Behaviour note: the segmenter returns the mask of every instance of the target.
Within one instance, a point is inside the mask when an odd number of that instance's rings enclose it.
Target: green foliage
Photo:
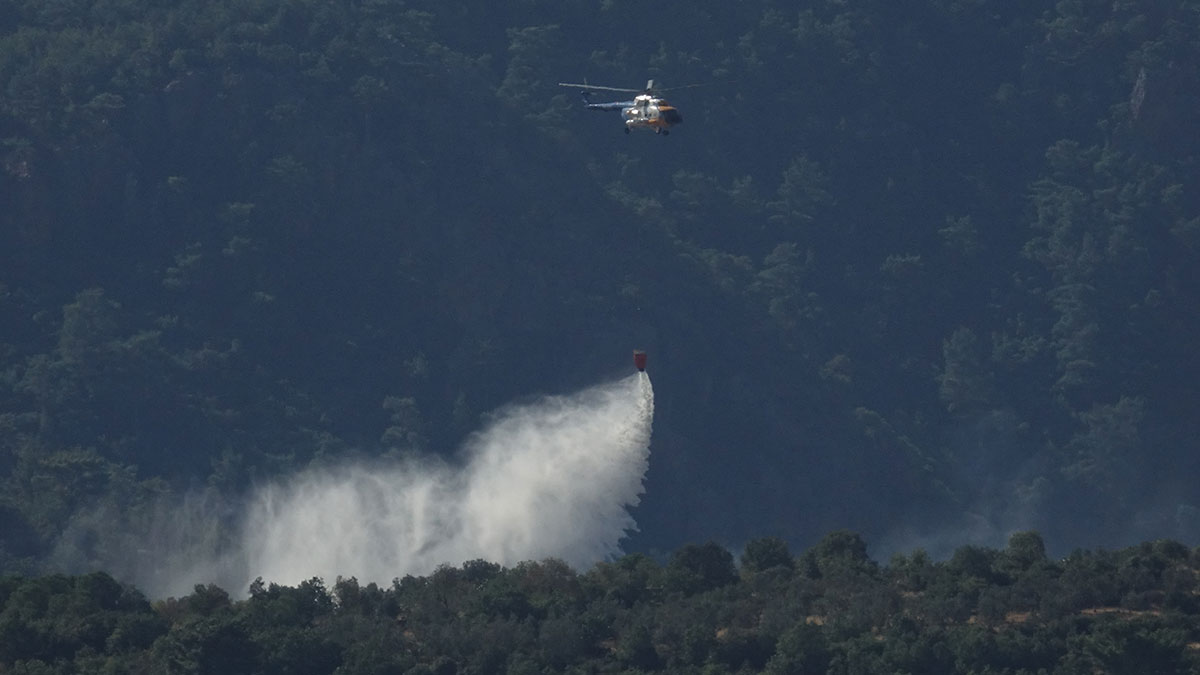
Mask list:
[[[868,556],[866,543],[859,534],[845,530],[838,530],[825,535],[817,544],[805,554],[806,569],[816,578],[842,576],[849,576],[861,574],[872,575],[876,573],[877,565]]]
[[[703,545],[689,545],[674,552],[664,572],[664,586],[668,591],[691,595],[716,589],[736,582],[738,578],[732,555],[729,551],[714,542],[710,542]]]
[[[1165,539],[1115,551],[1079,551],[1059,563],[1045,559],[1045,543],[1037,532],[1015,533],[1004,550],[962,546],[951,560],[936,563],[921,552],[897,556],[882,570],[863,554],[862,539],[845,531],[831,533],[811,553],[825,569],[820,579],[778,573],[782,564],[759,569],[752,578],[694,594],[660,593],[629,604],[617,602],[629,580],[616,572],[658,569],[639,556],[599,565],[580,578],[557,561],[528,562],[509,569],[480,559],[424,577],[407,577],[386,588],[340,578],[329,591],[318,578],[291,587],[254,582],[248,598],[234,599],[217,586],[197,586],[192,594],[151,605],[135,591],[105,575],[0,578],[0,668],[7,672],[118,672],[411,673],[603,672],[810,673],[895,672],[1042,672],[1187,673],[1200,665],[1194,645],[1200,638],[1195,607],[1168,606],[1171,592],[1194,594],[1198,559],[1180,543]],[[680,565],[727,559],[717,545],[680,548],[671,558]],[[523,612],[497,611],[498,591],[506,588],[525,597]],[[964,602],[962,614],[937,610],[949,593]],[[780,552],[774,538],[764,538],[747,550]],[[1135,609],[1114,601],[1136,592],[1145,604]],[[1111,589],[1085,598],[1082,590]],[[881,609],[880,596],[894,601]]]
[[[960,528],[962,512],[980,510],[990,532],[1011,531],[1011,514],[979,505],[1010,504],[1066,550],[1140,532],[1196,540],[1198,441],[1199,228],[1200,22],[1195,2],[1132,3],[824,2],[799,9],[781,0],[716,4],[405,2],[30,0],[0,4],[0,571],[47,572],[55,555],[73,565],[110,564],[157,503],[200,484],[235,493],[262,479],[359,454],[452,453],[483,412],[535,391],[565,390],[611,369],[613,345],[631,342],[665,356],[655,378],[675,398],[656,422],[655,463],[630,550],[667,550],[695,540],[747,541],[749,522],[799,546],[838,526],[879,538],[898,523]],[[517,622],[561,616],[593,593],[628,611],[676,593],[691,597],[735,587],[738,572],[717,548],[694,547],[665,565],[629,557],[572,578],[553,566],[517,570],[459,569],[405,590],[423,617],[454,609]],[[1024,538],[996,556],[967,550],[951,558],[953,584],[913,557],[898,577],[941,618],[1035,606],[1058,615],[1099,597],[1144,607],[1143,567],[1090,557],[1078,563],[1103,581],[1090,591]],[[615,86],[721,84],[669,93],[688,122],[668,139],[621,136],[619,121],[584,111],[555,82],[582,79]],[[832,536],[795,560],[777,542],[748,545],[741,576],[817,580],[882,579],[851,536]],[[207,646],[243,639],[210,627],[173,652],[171,668],[195,668]],[[864,642],[830,668],[913,662]],[[670,653],[651,658],[643,633],[630,632],[629,668],[672,662]],[[287,613],[299,599],[264,588],[263,611]],[[380,613],[381,600],[345,586],[346,603]],[[384,669],[450,667],[399,656]],[[1194,602],[1177,578],[1172,606]],[[1070,592],[1046,597],[1046,583],[1070,583]],[[471,582],[488,591],[466,603]],[[987,595],[977,585],[1009,584]]]
[[[779,640],[774,654],[768,663],[764,672],[773,674],[786,674],[821,673],[826,672],[830,657],[828,641],[824,630],[819,626],[807,623],[801,623],[788,630]]]
[[[150,648],[168,629],[166,621],[151,611],[150,604],[133,588],[122,585],[103,572],[75,577],[55,576],[23,579],[11,577],[4,579],[4,597],[0,607],[0,664],[6,668],[13,664],[37,662],[49,665],[79,663],[98,655],[107,655],[113,663],[133,659]]]
[[[777,537],[767,537],[752,540],[747,543],[740,557],[741,569],[744,574],[755,574],[777,568],[782,568],[788,571],[795,570],[795,561],[791,554],[785,541]]]
[[[939,394],[948,411],[962,413],[986,406],[992,395],[985,366],[981,357],[977,336],[969,328],[963,327],[954,331],[943,345],[943,356],[944,364],[939,384]]]
[[[643,554],[630,554],[611,562],[601,562],[586,574],[585,580],[594,593],[601,593],[605,599],[614,601],[625,607],[631,607],[652,601],[656,596],[655,590],[662,590],[662,579],[663,571],[655,561]]]

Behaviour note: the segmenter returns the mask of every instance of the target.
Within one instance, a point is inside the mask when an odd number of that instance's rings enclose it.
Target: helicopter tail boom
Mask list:
[[[593,103],[591,99],[591,92],[587,90],[581,90],[580,93],[586,108],[591,110],[606,111],[621,111],[629,106],[633,105],[633,101],[613,102]]]

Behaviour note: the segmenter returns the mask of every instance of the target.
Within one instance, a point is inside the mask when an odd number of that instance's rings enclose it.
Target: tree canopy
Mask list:
[[[506,568],[480,560],[444,567],[427,577],[405,576],[386,586],[340,577],[331,586],[316,577],[292,587],[257,581],[237,600],[216,586],[197,585],[190,594],[149,603],[135,590],[100,572],[78,577],[0,577],[0,667],[9,672],[488,673],[546,672],[779,673],[933,672],[946,673],[1188,673],[1200,665],[1196,588],[1200,556],[1174,541],[1163,540],[1114,551],[1077,551],[1059,561],[1040,556],[1045,545],[1037,532],[1015,533],[1004,550],[961,548],[949,562],[930,562],[922,550],[894,557],[886,566],[850,554],[859,536],[839,531],[828,535],[798,558],[854,560],[861,573],[851,577],[781,565],[713,575],[731,560],[731,552],[715,544],[679,548],[663,566],[636,553],[578,572],[553,559]],[[707,587],[677,582],[682,568],[709,570]],[[793,557],[773,539],[755,539],[746,551],[773,551]]]
[[[655,423],[654,454],[627,551],[681,550],[665,588],[715,594],[738,578],[731,561],[690,541],[737,545],[769,532],[790,545],[813,546],[821,533],[847,528],[892,549],[968,531],[973,543],[996,544],[1011,530],[1045,531],[1051,553],[1165,537],[1194,542],[1200,533],[1196,334],[1200,331],[1198,152],[1200,10],[1195,3],[967,2],[660,3],[239,0],[14,0],[0,8],[0,569],[27,574],[100,563],[121,550],[130,523],[149,524],[161,499],[200,488],[231,495],[271,476],[363,455],[450,455],[486,412],[531,393],[568,391],[614,373],[632,347],[647,349],[663,401]],[[584,80],[606,85],[722,83],[670,94],[687,122],[669,138],[620,135],[619,120],[587,112],[556,82]],[[777,567],[855,583],[880,576],[850,538],[796,560],[763,543],[744,562],[756,579]],[[760,643],[728,647],[759,668],[841,663],[809,629],[795,629],[780,660]],[[172,654],[184,664],[255,638],[249,628],[204,618]],[[996,559],[957,553],[947,564],[1008,575],[1044,569],[1037,545],[1025,540]],[[659,663],[658,637],[630,627],[628,655],[642,665]],[[651,593],[633,564],[611,601],[626,604]],[[595,635],[562,623],[546,641],[596,646]],[[496,606],[522,602],[497,590]],[[508,640],[529,628],[515,619]]]

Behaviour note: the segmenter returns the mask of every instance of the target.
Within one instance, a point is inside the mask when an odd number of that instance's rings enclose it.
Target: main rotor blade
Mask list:
[[[655,88],[655,92],[667,92],[687,89],[723,85],[735,83],[733,81],[719,81],[715,82],[698,83],[686,85],[676,86],[665,88]]]
[[[559,82],[559,86],[596,90],[632,93],[640,93],[644,90],[638,89],[618,88],[585,84],[565,83]]]

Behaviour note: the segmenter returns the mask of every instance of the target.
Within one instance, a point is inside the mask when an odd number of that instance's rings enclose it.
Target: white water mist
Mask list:
[[[465,443],[459,465],[413,461],[312,470],[262,488],[253,495],[241,526],[240,546],[219,555],[194,553],[193,578],[147,581],[147,587],[183,594],[195,583],[215,582],[234,593],[244,590],[253,578],[290,585],[315,576],[331,581],[338,576],[385,583],[404,574],[428,574],[442,564],[456,565],[479,558],[507,565],[555,556],[580,569],[618,553],[620,538],[637,527],[627,508],[638,504],[648,464],[654,394],[646,373],[639,374],[566,396],[554,396],[502,409]],[[205,567],[214,578],[202,578]]]

